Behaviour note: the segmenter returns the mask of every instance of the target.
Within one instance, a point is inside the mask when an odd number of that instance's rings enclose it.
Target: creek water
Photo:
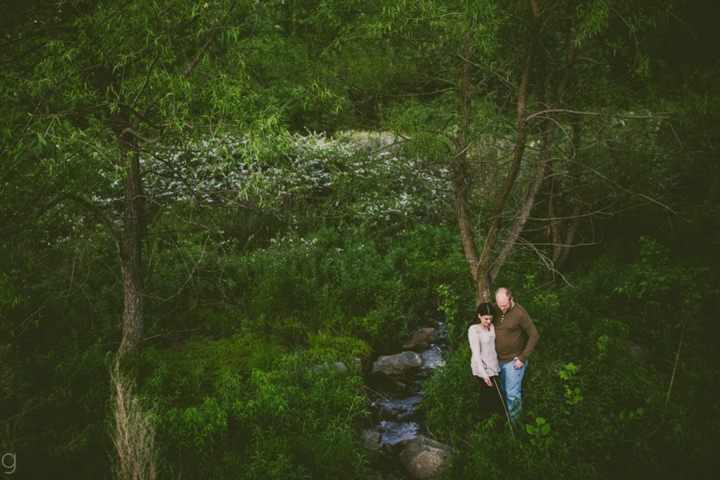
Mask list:
[[[420,434],[427,434],[423,414],[419,406],[422,399],[422,382],[431,376],[435,368],[442,365],[444,352],[441,347],[444,343],[444,338],[436,334],[436,343],[421,351],[415,350],[423,359],[422,367],[409,370],[401,375],[389,377],[380,373],[372,374],[367,377],[365,386],[370,408],[370,416],[368,428],[380,433],[380,447],[379,458],[372,463],[372,467],[381,473],[381,478],[388,480],[397,480],[405,478],[411,478],[401,461],[396,457],[400,449],[397,445],[406,440],[410,440]]]

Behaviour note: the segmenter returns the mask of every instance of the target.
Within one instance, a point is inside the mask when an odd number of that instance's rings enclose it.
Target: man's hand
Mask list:
[[[522,368],[524,364],[524,363],[519,360],[518,357],[515,357],[514,369],[516,369],[517,370]]]
[[[494,386],[493,385],[493,384],[489,377],[485,377],[487,378],[484,378],[486,384],[490,387]]]

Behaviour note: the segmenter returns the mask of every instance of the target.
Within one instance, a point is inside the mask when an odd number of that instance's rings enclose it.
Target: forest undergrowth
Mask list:
[[[4,451],[16,455],[18,478],[129,478],[123,471],[136,469],[142,478],[338,479],[371,477],[371,467],[361,452],[360,430],[368,424],[368,406],[363,384],[375,357],[396,351],[414,329],[443,322],[448,328],[450,347],[442,367],[425,383],[422,409],[429,435],[454,447],[456,454],[444,477],[461,479],[518,476],[605,478],[706,478],[715,470],[720,436],[719,372],[707,360],[715,357],[720,328],[712,313],[719,309],[717,261],[686,247],[686,235],[645,235],[642,231],[658,231],[649,219],[631,226],[609,222],[606,230],[623,232],[612,240],[574,252],[570,267],[561,274],[547,268],[547,257],[538,249],[517,247],[494,283],[510,287],[534,320],[542,337],[525,374],[523,417],[511,427],[498,417],[482,422],[478,409],[480,392],[470,373],[466,331],[473,317],[476,292],[448,201],[447,173],[400,149],[372,154],[379,140],[358,133],[332,140],[320,136],[294,137],[293,153],[279,159],[276,170],[260,166],[242,179],[267,174],[241,207],[215,206],[222,228],[208,233],[172,219],[156,220],[144,248],[147,292],[143,349],[120,372],[115,369],[123,298],[117,257],[102,229],[89,223],[68,228],[55,216],[4,246],[11,253],[0,259],[2,324],[0,348],[1,440]],[[189,220],[207,213],[183,199],[175,209]],[[42,228],[63,228],[61,240],[46,241]],[[219,183],[236,178],[215,172]]]

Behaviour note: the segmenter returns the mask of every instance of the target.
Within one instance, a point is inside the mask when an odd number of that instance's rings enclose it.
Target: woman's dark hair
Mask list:
[[[476,311],[477,315],[494,315],[495,313],[494,307],[489,303],[486,302],[479,304]]]

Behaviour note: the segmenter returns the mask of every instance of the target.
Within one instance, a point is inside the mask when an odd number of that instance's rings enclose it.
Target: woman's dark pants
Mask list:
[[[481,388],[480,406],[483,417],[488,416],[493,413],[496,413],[500,415],[504,415],[502,404],[503,401],[498,389],[499,385],[497,384],[499,377],[495,376],[490,377],[491,382],[494,383],[492,387],[488,386],[483,378],[476,376],[475,378],[480,382]]]

